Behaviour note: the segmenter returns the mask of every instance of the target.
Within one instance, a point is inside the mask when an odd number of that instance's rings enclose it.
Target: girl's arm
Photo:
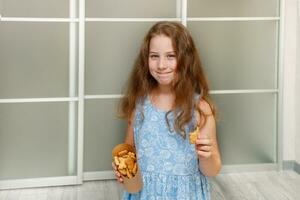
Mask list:
[[[134,119],[135,113],[136,112],[133,112],[130,119],[128,119],[127,128],[126,135],[124,143],[126,143],[132,145],[134,147],[135,147],[134,142],[133,126]]]
[[[201,100],[198,105],[201,111],[203,111],[207,116],[205,125],[199,131],[195,146],[199,161],[199,168],[204,175],[209,176],[216,176],[220,171],[222,165],[216,136],[216,122],[209,105],[206,101],[202,100]],[[199,114],[197,117],[197,121],[201,123],[203,123],[203,119],[199,119]]]
[[[128,119],[128,122],[126,134],[124,143],[126,143],[132,145],[134,147],[135,147],[134,142],[133,125],[134,116],[135,116],[133,111],[133,113],[131,119]],[[120,172],[117,169],[113,161],[112,163],[112,167],[118,182],[121,183],[123,183],[124,180],[123,179],[121,176]]]

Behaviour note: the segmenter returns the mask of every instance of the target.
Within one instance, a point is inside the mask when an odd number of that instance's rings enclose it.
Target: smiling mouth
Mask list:
[[[171,73],[173,72],[168,72],[160,73],[162,72],[157,72],[158,75],[167,75]]]

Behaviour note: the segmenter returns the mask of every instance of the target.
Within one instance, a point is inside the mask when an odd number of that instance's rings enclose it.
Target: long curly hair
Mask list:
[[[206,101],[210,106],[214,117],[216,117],[216,108],[209,95],[209,88],[207,79],[202,68],[198,52],[196,48],[193,40],[188,30],[182,24],[175,22],[162,21],[155,24],[150,28],[143,41],[132,71],[128,81],[125,93],[119,104],[119,111],[120,117],[129,120],[134,112],[136,104],[139,100],[142,100],[155,89],[158,85],[157,81],[152,77],[149,71],[148,58],[149,60],[149,47],[151,38],[160,35],[168,36],[171,39],[173,47],[176,53],[177,63],[177,67],[176,71],[177,77],[172,85],[175,96],[174,109],[167,112],[165,118],[170,131],[175,131],[180,134],[185,138],[186,134],[185,127],[192,119],[193,113],[192,114],[193,107],[199,113],[200,119],[203,115],[204,117],[203,123],[196,125],[201,128],[206,122],[207,115],[200,109],[194,97],[195,93],[200,94],[200,97]],[[168,116],[172,111],[174,114],[174,130],[171,129]]]

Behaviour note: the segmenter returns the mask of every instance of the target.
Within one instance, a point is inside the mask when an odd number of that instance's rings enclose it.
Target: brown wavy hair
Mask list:
[[[150,41],[154,36],[163,35],[168,37],[171,39],[173,47],[176,53],[177,63],[177,67],[176,71],[177,77],[173,83],[173,91],[175,95],[174,109],[167,112],[165,117],[170,131],[174,131],[170,129],[170,124],[167,116],[173,111],[175,118],[174,130],[184,137],[186,136],[185,127],[192,119],[193,114],[192,111],[194,107],[200,116],[204,116],[204,122],[196,125],[202,127],[206,122],[206,115],[200,109],[194,97],[195,93],[200,94],[201,98],[205,100],[210,106],[214,117],[216,117],[216,108],[209,95],[209,88],[207,79],[202,68],[198,52],[189,31],[181,24],[177,22],[171,22],[163,21],[155,24],[150,28],[143,41],[132,71],[128,81],[125,93],[119,104],[119,111],[120,117],[129,120],[134,112],[136,104],[139,100],[142,100],[155,89],[158,85],[157,81],[150,75],[148,62]]]

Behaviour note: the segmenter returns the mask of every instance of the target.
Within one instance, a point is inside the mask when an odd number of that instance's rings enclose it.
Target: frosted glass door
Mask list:
[[[218,139],[221,150],[223,165],[257,164],[264,163],[273,163],[277,162],[276,139],[276,94],[221,94],[219,95],[213,95],[214,100],[218,106],[220,111],[217,125]]]
[[[0,81],[0,98],[18,98],[51,97],[68,96],[69,72],[69,38],[69,25],[64,23],[26,22],[1,22],[0,25]]]
[[[181,12],[181,2],[172,0],[110,0],[85,0],[85,18],[78,18],[80,8],[77,0],[0,0],[0,13],[2,17],[0,24],[0,99],[7,102],[0,102],[0,181],[26,178],[76,176],[83,164],[83,172],[111,171],[111,151],[114,146],[124,140],[127,122],[117,118],[117,106],[146,31],[157,21],[164,20],[182,21],[190,31],[199,50],[201,60],[208,77],[211,91],[219,112],[217,131],[223,163],[227,165],[277,163],[277,128],[278,81],[278,70],[279,6],[279,0],[227,0],[187,0],[187,13]],[[83,134],[83,152],[77,152],[82,149],[77,146],[77,133]],[[74,9],[77,14],[74,20],[70,18],[70,2],[75,3]],[[84,68],[84,80],[81,84],[78,79],[82,75],[77,73],[79,67]],[[70,74],[70,59],[74,54],[74,74]],[[78,90],[84,83],[84,97],[78,97]],[[77,105],[84,105],[84,112],[77,113]],[[83,153],[83,160],[78,160],[79,165],[77,168],[77,153]],[[78,49],[81,39],[85,41],[82,51]],[[70,30],[76,37],[70,42]],[[84,58],[84,67],[79,62],[80,58]],[[84,127],[83,133],[75,128]],[[76,30],[69,28],[76,24]],[[41,98],[49,101],[39,102]]]
[[[211,90],[254,89],[276,89],[276,84],[275,79],[277,64],[276,60],[277,50],[277,22],[262,21],[260,22],[247,21],[243,22],[188,22],[188,27],[193,37],[200,52],[202,63],[211,83]]]
[[[191,18],[212,17],[279,17],[279,2],[275,0],[261,1],[239,1],[231,0],[226,2],[219,0],[188,0],[187,5],[187,27],[190,31],[199,50],[202,62],[209,79],[212,92],[221,90],[218,95],[212,96],[218,106],[221,119],[218,122],[218,134],[223,163],[227,165],[273,163],[277,162],[277,132],[276,127],[277,107],[277,92],[263,92],[250,94],[252,90],[277,90],[277,84],[278,20],[249,20],[241,21],[233,19],[228,21],[220,21],[190,20]],[[113,22],[109,21],[86,21],[86,60],[85,87],[86,95],[99,95],[99,100],[86,99],[85,126],[85,145],[84,171],[106,171],[111,169],[111,148],[124,138],[126,123],[116,118],[116,106],[119,98],[107,98],[100,95],[106,95],[122,94],[122,90],[130,72],[144,35],[154,22],[129,22],[117,21]],[[176,1],[101,1],[91,0],[86,2],[86,16],[93,18],[141,18],[176,17]],[[221,91],[236,91],[241,90],[234,94],[227,94]],[[263,116],[267,119],[262,121]]]
[[[69,184],[71,176],[77,176],[77,124],[69,119],[76,119],[77,102],[67,99],[71,96],[76,98],[76,92],[70,95],[70,74],[69,57],[70,51],[69,40],[70,22],[57,22],[55,18],[69,18],[69,0],[0,0],[0,12],[1,16],[0,27],[0,145],[0,175],[1,187],[5,186],[6,180],[10,180],[13,188],[18,179],[51,178],[55,177],[58,179],[40,179],[40,183],[45,185],[49,184],[47,180],[60,182],[60,177],[68,178],[65,184]],[[33,184],[25,181],[16,185]],[[53,22],[48,22],[45,18],[53,20]],[[76,85],[76,79],[71,84]]]
[[[86,0],[86,17],[99,17],[114,18],[127,17],[131,18],[132,17],[136,18],[157,17],[176,17],[176,0],[150,0],[152,1],[144,0]]]
[[[126,126],[125,122],[117,118],[116,112],[117,100],[90,100],[86,102],[86,111],[85,117],[86,121],[85,130],[85,135],[84,168],[84,172],[99,171],[104,171],[111,170],[111,163],[112,159],[111,155],[111,151],[114,146],[124,141]]]
[[[188,17],[198,18],[205,17],[219,17],[214,20],[199,21],[195,20],[188,21],[187,26],[191,33],[199,50],[202,63],[209,79],[212,92],[219,92],[212,96],[218,108],[219,116],[217,123],[217,132],[223,163],[227,165],[277,163],[277,108],[278,96],[277,92],[278,52],[278,20],[238,20],[239,17],[275,17],[279,16],[279,1],[273,0],[263,1],[255,0],[251,1],[243,0],[239,1],[233,0],[226,1],[216,0],[190,0],[188,3]],[[225,17],[237,17],[230,19]],[[260,92],[252,92],[257,89]]]
[[[279,16],[279,1],[277,0],[231,0],[188,0],[188,17],[268,17]]]
[[[147,30],[154,23],[121,23],[117,22],[111,23],[101,23],[89,22],[86,26],[86,94],[90,95],[95,94],[120,94],[129,75],[137,53],[142,39]],[[122,32],[122,36],[119,36],[120,32]]]
[[[2,15],[2,16],[11,17],[68,17],[69,15],[69,0],[0,0],[0,9],[2,5],[2,10],[0,10]]]
[[[76,174],[69,174],[68,169],[68,103],[19,103],[17,104],[0,104],[0,158],[1,162],[0,169],[0,180],[47,177],[53,177],[74,175]]]
[[[153,23],[129,23],[121,22],[109,23],[89,22],[86,26],[86,33],[87,37],[86,44],[86,95],[121,94],[125,83],[130,72],[140,45],[144,35]],[[119,98],[114,99],[86,100],[85,123],[85,142],[84,171],[102,171],[111,170],[111,150],[117,144],[124,141],[126,126],[126,122],[117,118],[117,107]],[[118,35],[122,31],[122,36]]]

